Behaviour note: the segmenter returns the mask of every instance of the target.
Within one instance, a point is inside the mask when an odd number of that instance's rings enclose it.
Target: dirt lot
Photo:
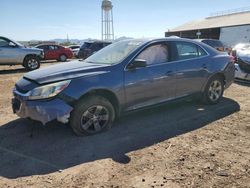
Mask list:
[[[75,136],[67,125],[53,124],[44,127],[37,123],[22,119],[12,114],[10,102],[12,96],[11,91],[15,83],[24,72],[21,68],[16,70],[16,67],[0,67],[0,180],[0,187],[113,187],[226,187],[250,187],[250,87],[246,85],[233,84],[225,93],[225,97],[220,104],[213,106],[202,105],[195,102],[180,102],[148,110],[141,111],[121,118],[110,131],[95,136],[79,138]]]

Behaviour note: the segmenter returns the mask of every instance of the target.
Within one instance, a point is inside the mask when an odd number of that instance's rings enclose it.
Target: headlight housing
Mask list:
[[[65,89],[66,88],[67,88],[70,83],[70,80],[66,80],[68,81],[57,82],[52,84],[50,84],[35,88],[27,93],[28,100],[32,100],[47,99],[55,96]]]

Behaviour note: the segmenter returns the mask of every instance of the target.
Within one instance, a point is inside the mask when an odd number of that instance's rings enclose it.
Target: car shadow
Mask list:
[[[18,68],[20,67],[13,69],[12,68],[10,69],[0,70],[0,74],[11,74],[24,73],[28,71],[24,68]]]
[[[242,81],[244,82],[240,81],[236,81],[234,82],[238,85],[250,87],[250,81]]]
[[[23,67],[19,65],[11,65],[9,69],[6,68],[2,70],[0,70],[0,74],[14,74],[21,73],[30,72]],[[44,64],[49,64],[47,65],[51,64],[54,64],[58,61],[51,60],[53,61],[41,61],[41,66]],[[7,64],[6,66],[8,66]]]
[[[122,117],[117,121],[112,129],[106,132],[97,135],[84,137],[76,137],[72,132],[69,126],[56,123],[52,123],[46,126],[42,126],[38,123],[24,119],[18,119],[8,123],[0,127],[0,176],[11,179],[26,176],[47,174],[79,165],[85,163],[102,159],[110,158],[119,163],[125,164],[130,162],[131,159],[126,155],[126,153],[150,146],[203,127],[212,122],[230,115],[240,110],[239,104],[235,101],[224,97],[218,105],[204,105],[193,102],[177,102],[162,106],[136,112]]]

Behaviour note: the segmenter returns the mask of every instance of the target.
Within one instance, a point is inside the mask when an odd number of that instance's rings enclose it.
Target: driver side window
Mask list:
[[[166,44],[156,44],[158,45],[153,45],[147,48],[143,51],[137,56],[137,59],[142,59],[147,61],[147,65],[157,64],[164,63],[169,61],[168,48]]]

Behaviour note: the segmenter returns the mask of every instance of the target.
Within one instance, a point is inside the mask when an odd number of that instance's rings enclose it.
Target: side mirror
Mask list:
[[[140,68],[148,66],[147,65],[147,61],[143,59],[136,59],[131,63],[129,64],[127,68],[131,70],[132,69]]]
[[[11,42],[9,42],[9,46],[13,48],[15,48],[17,45],[15,43]]]

